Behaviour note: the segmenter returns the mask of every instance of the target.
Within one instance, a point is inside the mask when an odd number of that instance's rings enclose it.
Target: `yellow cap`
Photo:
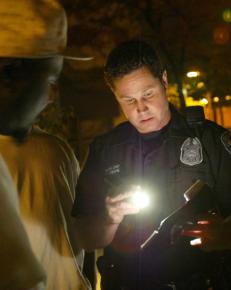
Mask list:
[[[0,57],[11,57],[34,58],[40,58],[58,55],[64,55],[67,39],[67,20],[65,12],[62,6],[55,0],[0,0]],[[87,60],[91,58],[82,58],[66,56],[68,58]]]

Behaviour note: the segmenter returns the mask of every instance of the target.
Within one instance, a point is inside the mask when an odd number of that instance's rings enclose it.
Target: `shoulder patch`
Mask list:
[[[228,131],[224,132],[221,136],[221,141],[226,150],[230,155],[231,153],[231,133]]]

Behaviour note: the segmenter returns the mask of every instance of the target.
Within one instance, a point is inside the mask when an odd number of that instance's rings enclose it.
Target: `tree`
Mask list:
[[[215,92],[222,82],[222,89],[228,86],[229,82],[227,81],[230,76],[230,68],[227,64],[228,51],[230,51],[230,40],[222,45],[217,44],[214,40],[214,30],[222,24],[222,12],[229,4],[227,0],[212,0],[208,1],[190,0],[186,1],[180,0],[118,0],[104,1],[96,0],[89,2],[81,0],[62,0],[68,12],[70,24],[70,37],[71,43],[75,43],[76,49],[76,51],[84,51],[84,54],[95,55],[95,62],[91,64],[94,66],[102,66],[110,49],[120,42],[130,38],[140,37],[148,40],[157,48],[164,60],[168,69],[171,81],[177,84],[179,96],[181,100],[181,108],[185,107],[182,89],[182,84],[186,71],[192,68],[196,68],[202,71],[206,77],[211,91]]]

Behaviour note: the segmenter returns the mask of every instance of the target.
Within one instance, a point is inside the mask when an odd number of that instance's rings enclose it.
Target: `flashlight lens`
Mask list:
[[[147,207],[149,205],[150,199],[149,201],[149,196],[143,191],[139,189],[136,189],[136,190],[133,195],[131,199],[132,204],[137,207],[141,209]]]

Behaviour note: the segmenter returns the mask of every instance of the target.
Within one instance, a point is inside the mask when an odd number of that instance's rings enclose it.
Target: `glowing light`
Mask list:
[[[150,204],[150,199],[147,193],[143,190],[142,190],[140,186],[136,186],[136,187],[133,194],[131,198],[131,202],[132,204],[140,209],[142,209],[146,207]]]
[[[225,9],[222,14],[222,17],[224,21],[229,23],[230,21],[231,23],[231,9]]]
[[[215,43],[222,45],[226,44],[229,41],[230,37],[230,33],[228,28],[224,24],[224,26],[217,27],[214,31],[214,34],[213,35]]]
[[[201,238],[197,238],[195,239],[194,239],[190,241],[190,245],[193,246],[201,245],[202,243],[202,242]]]
[[[226,95],[228,96],[225,96],[225,100],[227,101],[231,100],[231,96],[230,95]]]
[[[198,82],[197,84],[197,88],[199,88],[199,89],[203,87],[204,87],[204,82]]]
[[[197,77],[201,74],[200,73],[199,71],[191,71],[186,74],[188,78],[189,77],[190,78]]]
[[[202,98],[201,101],[202,105],[207,105],[208,104],[208,100],[206,98]]]
[[[185,88],[182,89],[184,96],[187,96],[187,89]]]
[[[213,98],[213,100],[215,103],[219,102],[220,98],[219,100],[219,96],[218,98],[217,96]]]

